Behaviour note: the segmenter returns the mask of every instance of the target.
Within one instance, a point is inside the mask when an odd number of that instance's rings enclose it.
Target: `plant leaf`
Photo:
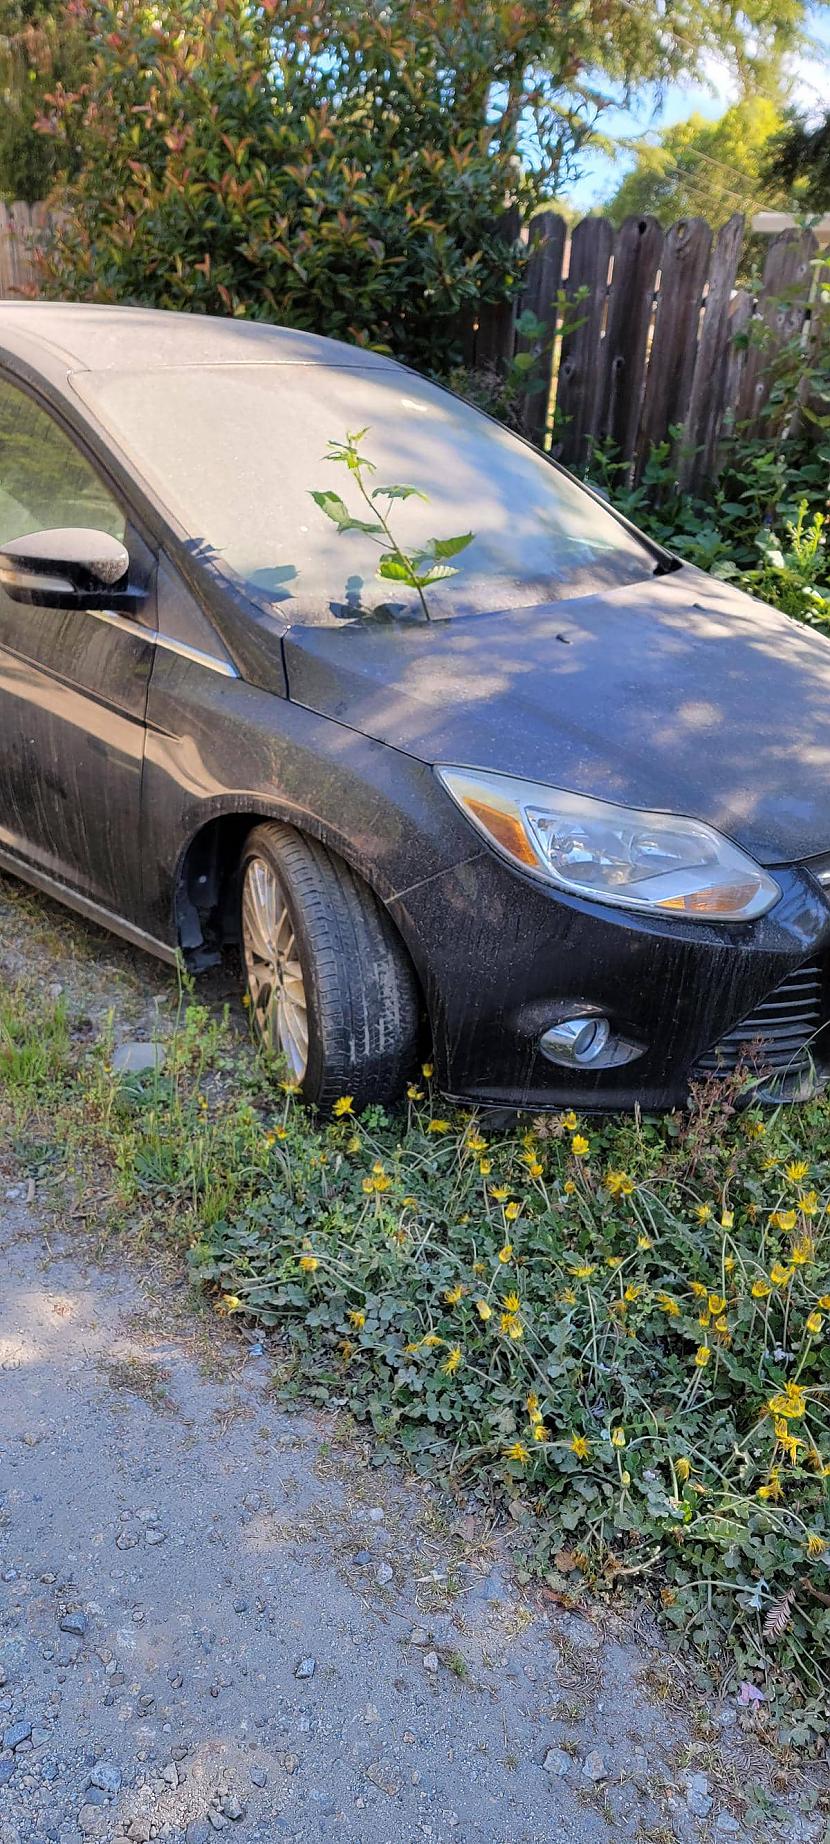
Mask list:
[[[391,500],[404,500],[414,496],[428,503],[428,495],[415,487],[403,485],[390,485],[388,486],[380,486],[372,491],[371,498],[385,497]]]
[[[310,490],[310,495],[323,513],[336,524],[339,532],[356,531],[372,534],[381,534],[384,528],[378,523],[355,519],[349,512],[343,500],[336,494],[330,491]]]
[[[412,566],[403,562],[401,558],[395,554],[388,553],[383,555],[378,566],[377,575],[387,580],[401,581],[416,587],[417,575]]]
[[[474,533],[470,532],[458,536],[444,539],[434,538],[427,541],[421,548],[418,554],[418,559],[439,559],[455,556],[465,549],[473,540]]]
[[[764,1622],[763,1632],[765,1637],[771,1639],[781,1638],[788,1628],[791,1622],[791,1614],[795,1596],[795,1589],[789,1588],[783,1596],[769,1611]]]
[[[415,580],[420,587],[424,587],[436,582],[449,578],[459,573],[455,567],[448,565],[436,563],[426,573],[418,574]]]

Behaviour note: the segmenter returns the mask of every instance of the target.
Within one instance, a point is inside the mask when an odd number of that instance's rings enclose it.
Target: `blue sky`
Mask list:
[[[603,132],[613,137],[630,136],[672,125],[696,112],[712,120],[718,118],[736,97],[736,87],[729,71],[722,65],[710,60],[705,85],[679,84],[669,87],[659,111],[651,101],[641,103],[637,110],[610,110],[603,119]],[[808,10],[808,31],[826,50],[826,64],[809,53],[799,56],[793,65],[792,98],[804,110],[830,106],[830,4],[816,4]],[[586,157],[584,171],[579,181],[568,189],[568,198],[579,210],[588,211],[610,195],[633,160],[621,157],[615,161],[597,150]]]

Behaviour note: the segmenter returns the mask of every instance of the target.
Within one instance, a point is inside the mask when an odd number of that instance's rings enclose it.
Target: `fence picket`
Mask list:
[[[523,412],[528,435],[541,446],[546,432],[557,322],[557,300],[562,278],[566,233],[565,220],[551,210],[534,215],[529,227],[529,256],[520,310],[533,313],[544,329],[538,339],[517,339],[517,351],[529,351],[539,355],[534,377],[543,380],[543,388],[527,393],[523,400]]]
[[[672,426],[682,423],[687,411],[695,362],[700,311],[711,251],[712,232],[703,218],[681,219],[668,233],[664,245],[654,333],[647,372],[638,446],[637,477],[641,474],[652,445],[666,439]]]
[[[491,302],[485,301],[480,302],[475,342],[475,363],[478,368],[491,368],[503,370],[512,358],[514,349],[516,312],[514,300]],[[520,212],[517,205],[511,205],[504,213],[497,227],[498,236],[508,247],[518,242],[521,226]]]
[[[558,457],[568,466],[582,472],[588,461],[596,429],[600,395],[601,337],[605,312],[609,265],[614,246],[614,230],[609,221],[599,218],[587,218],[574,228],[571,239],[569,270],[566,285],[568,322],[563,334],[556,395]]]
[[[598,422],[599,433],[613,442],[620,458],[630,462],[634,458],[640,415],[648,336],[651,323],[656,278],[664,241],[662,228],[654,217],[635,216],[627,218],[617,233],[605,336],[602,393]]]
[[[766,420],[764,415],[773,379],[774,365],[784,345],[802,327],[811,279],[811,268],[818,246],[814,233],[809,230],[787,229],[772,239],[767,253],[758,305],[749,327],[750,341],[743,370],[740,395],[736,407],[736,422],[746,426],[747,433],[757,433]]]
[[[730,309],[743,239],[745,221],[742,213],[735,213],[721,229],[716,240],[684,432],[683,449],[679,462],[679,484],[688,489],[698,488],[712,476],[725,406],[729,402],[724,390],[730,344]]]

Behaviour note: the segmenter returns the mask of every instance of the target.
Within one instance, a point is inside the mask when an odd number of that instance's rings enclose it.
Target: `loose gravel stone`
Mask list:
[[[588,1753],[583,1763],[582,1770],[583,1777],[596,1784],[608,1779],[608,1770],[604,1756],[600,1750],[594,1749]]]
[[[300,1659],[295,1669],[295,1678],[299,1680],[307,1680],[312,1678],[316,1669],[316,1659],[312,1656],[307,1656]]]
[[[25,1718],[21,1718],[7,1728],[3,1735],[3,1745],[5,1749],[12,1751],[18,1750],[23,1742],[28,1740],[32,1732],[32,1723]]]
[[[568,1773],[573,1765],[571,1757],[563,1750],[556,1747],[552,1747],[548,1749],[542,1764],[545,1772],[556,1778],[564,1778]]]
[[[62,1616],[59,1623],[60,1629],[63,1633],[83,1637],[87,1630],[87,1616],[81,1611],[73,1611]]]

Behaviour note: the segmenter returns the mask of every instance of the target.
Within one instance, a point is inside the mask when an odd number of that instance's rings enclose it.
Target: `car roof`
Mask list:
[[[72,302],[4,301],[0,301],[0,354],[33,364],[56,384],[65,381],[69,371],[155,371],[182,367],[243,364],[331,366],[367,369],[393,369],[395,362],[379,354],[311,333],[257,322],[128,306],[96,305]]]

